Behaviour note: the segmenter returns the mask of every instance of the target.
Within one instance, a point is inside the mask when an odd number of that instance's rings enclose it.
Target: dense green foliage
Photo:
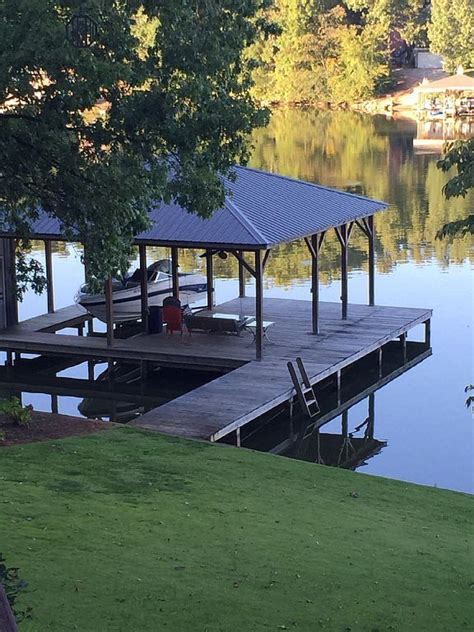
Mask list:
[[[445,172],[455,169],[457,173],[443,186],[443,191],[447,199],[454,197],[463,197],[467,196],[469,191],[474,188],[474,139],[470,139],[466,141],[455,141],[448,144],[446,151],[442,159],[438,163],[438,167]],[[438,238],[446,237],[463,236],[467,234],[474,234],[474,214],[469,214],[467,217],[444,224],[438,233]]]
[[[290,102],[352,102],[373,96],[387,88],[389,82],[392,46],[392,37],[396,34],[410,44],[427,44],[427,26],[429,15],[429,4],[424,0],[275,0],[275,5],[270,13],[271,17],[281,28],[281,33],[258,44],[256,53],[262,63],[256,74],[256,96],[267,101]]]
[[[98,33],[90,48],[77,49],[65,37],[65,25],[82,3],[77,0],[6,0],[0,4],[0,218],[13,224],[17,235],[26,235],[28,222],[36,217],[38,206],[60,222],[66,232],[86,245],[85,257],[88,270],[101,280],[127,268],[132,238],[148,226],[148,210],[153,200],[176,198],[182,205],[206,217],[223,202],[224,190],[218,173],[227,174],[236,161],[245,162],[248,157],[247,137],[253,128],[265,122],[266,113],[258,108],[250,96],[252,60],[243,54],[258,36],[264,37],[270,27],[260,14],[268,0],[222,0],[218,3],[203,0],[106,2],[93,0],[87,3],[87,13],[98,23]]]
[[[471,618],[472,584],[469,544],[473,503],[468,496],[227,447],[168,438],[157,434],[118,429],[79,439],[52,441],[1,449],[2,506],[0,536],[16,554],[11,563],[20,565],[29,582],[29,592],[17,602],[32,604],[33,618],[23,624],[22,632],[62,632],[72,627],[80,632],[168,631],[173,632],[218,631],[319,630],[362,632],[388,630],[441,632],[468,629]]]
[[[314,103],[325,101],[335,103],[359,101],[387,90],[393,61],[392,54],[402,38],[408,45],[429,46],[433,51],[443,54],[447,71],[454,70],[458,64],[474,68],[474,13],[471,0],[434,0],[431,19],[431,2],[427,0],[276,0],[269,14],[281,29],[281,33],[257,44],[256,54],[261,63],[256,75],[256,95],[265,101]]]
[[[466,69],[474,69],[474,5],[472,0],[432,0],[431,22],[429,28],[429,36],[431,49],[443,56],[445,68],[453,73],[460,64]]]
[[[328,0],[277,0],[269,16],[281,27],[281,33],[259,42],[254,53],[262,61],[256,73],[255,95],[263,100],[292,103],[330,101],[335,102],[349,102],[370,96],[383,86],[388,75],[388,30],[380,23],[376,23],[361,13],[356,20],[346,4]]]

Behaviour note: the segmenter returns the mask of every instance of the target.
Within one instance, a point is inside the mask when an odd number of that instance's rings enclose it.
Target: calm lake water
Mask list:
[[[474,211],[474,196],[446,203],[441,190],[446,178],[436,167],[437,154],[425,153],[414,140],[417,135],[416,122],[342,112],[276,111],[268,128],[255,133],[252,166],[298,178],[357,192],[389,202],[391,208],[376,220],[377,244],[376,302],[380,304],[433,308],[432,333],[433,355],[376,392],[374,400],[374,438],[387,445],[358,469],[362,472],[463,491],[473,491],[474,421],[465,405],[464,387],[472,382],[472,252],[468,238],[449,243],[435,240],[436,231],[445,222]],[[278,249],[268,264],[265,291],[267,296],[310,299],[310,260],[304,244],[296,243]],[[56,244],[54,267],[57,308],[70,304],[84,276],[76,246]],[[367,297],[366,252],[365,238],[356,229],[351,239],[349,296],[351,302],[365,303]],[[338,301],[340,293],[338,244],[331,234],[322,249],[321,300]],[[229,260],[217,260],[217,302],[237,296],[236,264]],[[368,402],[364,400],[352,408],[342,421],[351,433],[366,417]],[[29,293],[20,309],[22,319],[45,311],[46,299]],[[186,251],[180,254],[183,271],[202,268],[203,261],[197,252]],[[51,410],[49,395],[25,393],[22,400],[40,410]],[[80,398],[58,397],[59,412],[77,415]],[[324,433],[340,433],[342,420],[340,416],[324,427]],[[87,377],[87,368],[83,365],[66,370],[62,375]],[[164,249],[150,249],[150,259],[167,257]],[[35,255],[43,258],[39,244]],[[363,429],[353,433],[358,438]]]

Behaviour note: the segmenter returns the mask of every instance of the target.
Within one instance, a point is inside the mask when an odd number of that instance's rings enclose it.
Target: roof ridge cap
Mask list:
[[[242,223],[245,228],[251,235],[255,239],[259,241],[262,245],[266,245],[269,243],[268,240],[258,229],[251,221],[237,206],[229,197],[230,196],[226,195],[225,204],[228,209],[235,218]]]
[[[300,184],[303,184],[307,186],[329,191],[342,195],[361,199],[362,200],[379,204],[386,208],[389,206],[386,202],[369,197],[343,191],[339,189],[325,186],[320,184],[312,183],[307,181],[273,172],[269,172],[264,170],[251,167],[245,167],[240,165],[235,168],[241,169],[279,178]]]

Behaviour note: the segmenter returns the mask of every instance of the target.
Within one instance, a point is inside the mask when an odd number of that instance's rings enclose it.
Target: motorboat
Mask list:
[[[112,284],[113,294],[113,313],[115,322],[121,322],[137,320],[141,317],[141,294],[140,271],[138,267],[132,274],[127,276],[122,280],[114,279]],[[161,306],[165,298],[172,295],[172,285],[171,262],[165,258],[152,264],[147,269],[147,289],[149,306]],[[179,273],[179,297],[182,305],[192,304],[207,297],[207,280],[203,275],[192,273]],[[101,321],[106,322],[106,303],[105,294],[96,294],[90,293],[88,285],[83,284],[76,297],[76,302],[85,308],[88,312]]]

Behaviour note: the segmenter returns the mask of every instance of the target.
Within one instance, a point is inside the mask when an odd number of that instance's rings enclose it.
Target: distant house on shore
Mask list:
[[[413,52],[414,54],[414,68],[431,69],[443,69],[443,59],[439,54],[433,53],[427,48],[415,47]]]
[[[474,116],[474,78],[464,74],[463,68],[459,68],[456,74],[431,82],[425,79],[419,86],[414,89],[414,96],[416,97],[417,109],[421,118],[431,120],[440,118]]]

